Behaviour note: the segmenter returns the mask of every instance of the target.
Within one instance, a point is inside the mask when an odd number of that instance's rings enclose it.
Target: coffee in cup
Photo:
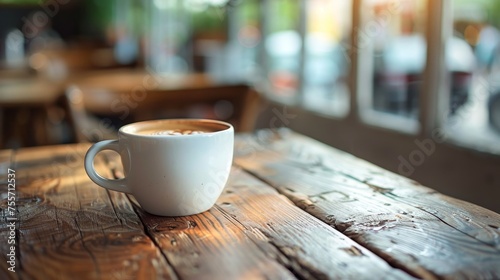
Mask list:
[[[200,213],[209,209],[213,206],[220,195],[227,181],[232,164],[234,140],[234,128],[229,124],[221,121],[201,119],[174,119],[139,122],[127,125],[119,129],[118,140],[108,140],[99,142],[93,145],[88,151],[85,158],[85,169],[91,180],[102,187],[113,190],[133,194],[143,209],[150,213],[163,216],[182,216]],[[123,165],[125,178],[113,180],[104,178],[97,173],[92,165],[95,155],[102,150],[113,150],[119,153]]]

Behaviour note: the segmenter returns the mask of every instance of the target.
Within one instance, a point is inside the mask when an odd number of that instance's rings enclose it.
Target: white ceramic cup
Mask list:
[[[85,169],[91,180],[100,186],[111,190],[133,194],[143,209],[152,214],[164,216],[182,216],[200,213],[209,209],[213,206],[220,195],[227,181],[232,163],[234,139],[234,128],[229,124],[221,121],[198,119],[175,119],[138,122],[121,127],[118,134],[118,140],[108,140],[95,143],[87,152],[85,159]],[[97,153],[103,150],[114,150],[120,154],[124,170],[124,178],[115,180],[102,177],[94,170],[94,159]],[[175,129],[201,131],[205,133],[186,135],[165,135],[161,133],[155,133],[161,135],[151,135],[151,131],[167,131]]]

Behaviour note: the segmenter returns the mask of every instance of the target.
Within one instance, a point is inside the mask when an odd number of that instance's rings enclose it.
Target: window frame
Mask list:
[[[283,100],[272,93],[267,92],[266,96],[271,100],[289,106],[295,106],[302,110],[339,121],[355,122],[368,127],[381,129],[393,133],[418,137],[430,138],[437,133],[446,133],[446,123],[449,109],[450,91],[450,86],[447,79],[448,71],[445,62],[445,47],[447,39],[451,37],[453,32],[453,0],[442,0],[438,1],[430,0],[425,1],[427,17],[424,37],[426,41],[426,61],[418,100],[419,108],[417,119],[412,119],[372,109],[373,87],[372,79],[373,75],[372,57],[369,49],[371,44],[361,47],[357,45],[360,40],[360,31],[367,22],[364,6],[367,0],[351,0],[351,20],[350,49],[346,49],[350,62],[347,85],[348,89],[349,107],[346,116],[333,113],[326,113],[322,110],[304,106],[304,90],[303,81],[304,77],[305,49],[304,39],[307,31],[307,9],[306,0],[300,0],[299,31],[302,41],[300,56],[300,67],[297,92],[293,100]],[[261,7],[262,37],[264,41],[268,34],[268,18],[274,16],[269,9],[269,0],[261,0]],[[266,50],[261,43],[259,62],[262,68],[262,79],[267,79],[268,68]],[[453,140],[453,137],[446,137],[445,144],[449,144],[480,152],[477,147],[465,146]]]

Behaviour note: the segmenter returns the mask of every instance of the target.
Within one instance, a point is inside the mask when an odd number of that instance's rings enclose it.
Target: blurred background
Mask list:
[[[116,137],[116,130],[125,123],[154,118],[189,117],[214,118],[230,121],[242,132],[263,128],[288,127],[450,195],[474,202],[500,212],[500,76],[500,1],[492,0],[400,0],[109,0],[0,0],[0,149],[103,140]]]

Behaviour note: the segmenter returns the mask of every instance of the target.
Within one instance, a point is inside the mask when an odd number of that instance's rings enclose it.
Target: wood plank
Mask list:
[[[142,225],[125,195],[108,191],[92,183],[83,170],[83,155],[89,145],[73,145],[52,147],[24,149],[14,154],[17,183],[17,215],[19,219],[17,234],[19,241],[18,277],[33,279],[70,279],[76,277],[84,279],[138,279],[176,279],[176,275],[171,269],[164,257],[148,236],[144,233]],[[110,171],[106,167],[102,159],[96,158],[96,166],[101,173],[111,177]],[[6,232],[3,226],[0,231]]]
[[[0,259],[0,279],[18,279],[18,275],[8,270],[10,266],[7,262],[8,260],[7,254],[10,254],[10,248],[12,245],[8,243],[10,232],[8,228],[7,217],[11,217],[8,214],[8,194],[7,196],[8,188],[8,178],[7,176],[9,167],[12,167],[13,151],[11,150],[0,150],[0,201],[1,219],[2,223],[0,223],[0,240],[3,240],[0,244],[0,252],[2,253],[2,257]]]
[[[393,264],[416,276],[430,279],[438,277],[453,278],[484,278],[488,279],[500,277],[500,253],[498,242],[500,215],[480,207],[454,199],[448,198],[416,183],[315,141],[286,130],[276,132],[264,131],[254,136],[247,135],[239,137],[235,147],[235,163],[270,184],[300,207],[335,228]]]
[[[405,204],[409,204],[432,215],[458,230],[500,250],[500,215],[492,211],[471,203],[444,195],[434,190],[424,186],[414,181],[383,169],[377,166],[342,152],[332,149],[333,154],[342,155],[348,160],[343,160],[340,164],[331,160],[323,160],[323,165],[342,174],[346,177],[369,186],[372,190],[386,195]],[[318,146],[319,150],[311,152],[317,154],[324,154],[323,149],[331,149],[328,147],[317,143],[309,145],[312,147]],[[305,142],[311,141],[299,135],[295,136]]]
[[[389,266],[386,262],[322,222],[302,211],[270,187],[241,170],[234,168],[225,190],[213,208],[202,214],[185,217],[170,218],[151,215],[145,212],[136,204],[136,208],[150,234],[161,248],[178,275],[182,278],[193,279],[278,279],[282,278],[317,279],[334,279],[338,278],[365,279],[379,278],[392,279],[412,278],[405,273]]]

